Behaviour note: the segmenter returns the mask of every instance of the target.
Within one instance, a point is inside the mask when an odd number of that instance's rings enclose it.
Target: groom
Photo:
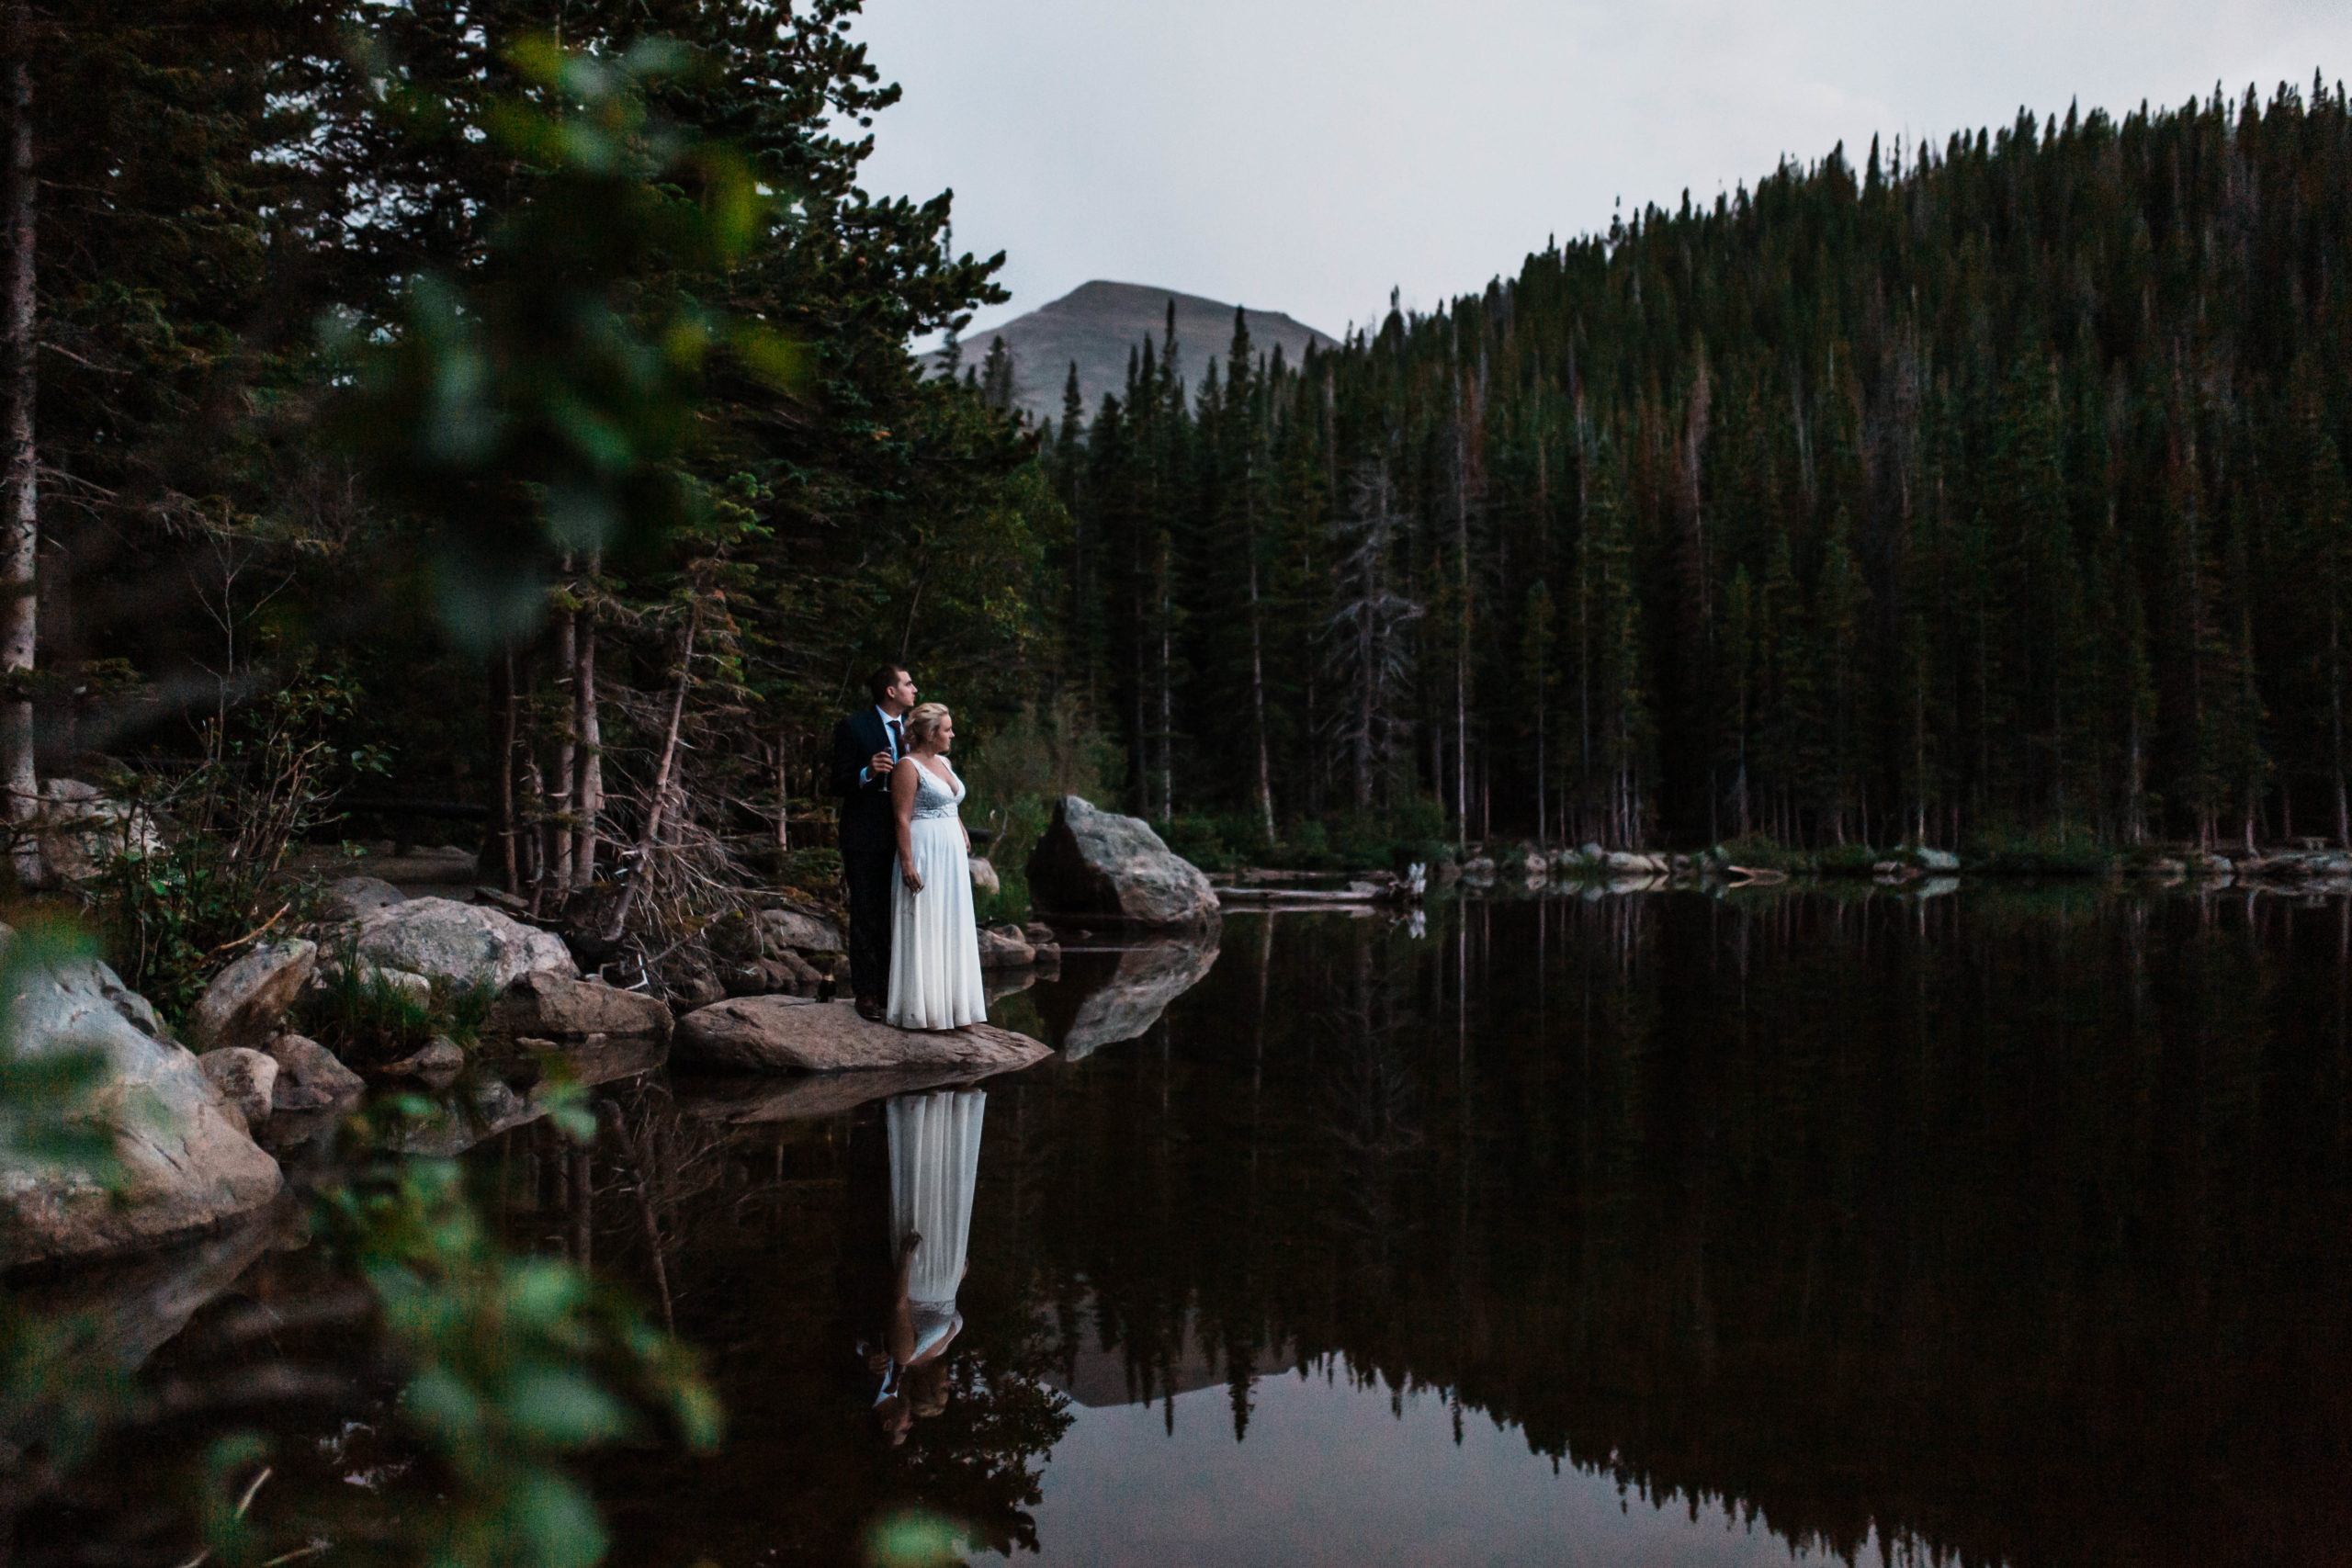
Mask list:
[[[860,1017],[881,1022],[888,983],[892,922],[891,886],[897,858],[896,827],[888,790],[889,775],[907,750],[902,718],[916,705],[917,690],[910,672],[896,664],[878,668],[866,680],[872,705],[844,717],[835,730],[831,775],[833,790],[841,801],[839,818],[840,844],[850,909],[848,942],[854,1007]]]

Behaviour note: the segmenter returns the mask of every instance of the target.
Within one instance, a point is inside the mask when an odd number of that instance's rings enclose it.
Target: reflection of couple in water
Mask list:
[[[862,1343],[868,1369],[881,1380],[874,1403],[875,1415],[894,1444],[903,1442],[914,1419],[940,1416],[948,1402],[947,1350],[964,1325],[956,1299],[967,1264],[967,1248],[986,1100],[983,1090],[939,1090],[894,1098],[885,1107],[889,1164],[889,1238],[896,1267],[879,1340]]]

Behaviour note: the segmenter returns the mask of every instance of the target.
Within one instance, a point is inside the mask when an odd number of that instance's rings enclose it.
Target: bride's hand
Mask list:
[[[910,867],[902,872],[902,883],[910,894],[919,894],[922,891],[924,885],[921,874]]]

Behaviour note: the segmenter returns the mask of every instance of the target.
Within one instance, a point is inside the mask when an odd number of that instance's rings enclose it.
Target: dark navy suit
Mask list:
[[[904,746],[896,745],[877,706],[868,706],[843,718],[834,733],[831,786],[840,800],[839,838],[850,909],[849,951],[853,994],[887,1001],[891,942],[891,880],[896,871],[896,829],[887,777],[862,777],[876,752],[900,755]]]

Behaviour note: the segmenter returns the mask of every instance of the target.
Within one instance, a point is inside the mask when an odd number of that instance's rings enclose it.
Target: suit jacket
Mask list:
[[[846,852],[896,852],[896,831],[887,777],[861,782],[861,774],[875,753],[892,751],[890,739],[877,708],[868,706],[842,719],[834,733],[831,780],[833,791],[840,799],[839,845]]]

